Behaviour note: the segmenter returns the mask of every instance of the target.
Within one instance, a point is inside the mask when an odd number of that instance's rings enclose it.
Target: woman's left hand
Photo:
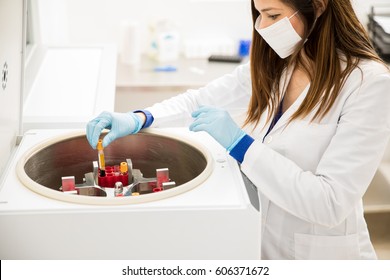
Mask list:
[[[196,119],[194,121],[189,127],[190,130],[195,132],[200,131],[205,131],[208,133],[228,151],[232,150],[237,143],[245,136],[245,132],[241,130],[231,117],[227,111],[220,109],[212,107],[205,106],[192,113],[192,117]]]

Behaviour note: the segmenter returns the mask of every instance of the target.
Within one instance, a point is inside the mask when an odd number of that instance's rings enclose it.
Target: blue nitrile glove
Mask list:
[[[227,150],[229,151],[246,135],[244,131],[241,130],[231,117],[227,111],[221,109],[210,107],[205,106],[192,113],[192,117],[196,120],[190,125],[189,129],[196,132],[199,131],[205,131],[208,133]]]
[[[104,137],[103,142],[103,147],[107,146],[116,139],[130,134],[134,134],[138,132],[142,127],[142,122],[140,118],[134,112],[122,113],[110,112],[104,111],[97,117],[89,122],[86,129],[87,138],[92,148],[96,149],[97,144],[101,133],[103,129],[110,129],[109,133]]]

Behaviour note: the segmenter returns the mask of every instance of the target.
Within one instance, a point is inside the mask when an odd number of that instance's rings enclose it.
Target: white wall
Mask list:
[[[44,26],[42,31],[47,32],[43,37],[48,44],[62,42],[66,39],[70,43],[119,43],[119,30],[121,21],[130,19],[141,22],[142,44],[144,51],[149,46],[150,38],[149,25],[160,18],[168,18],[176,23],[183,41],[194,38],[200,38],[204,40],[208,38],[229,37],[235,40],[251,38],[251,25],[250,0],[53,0],[31,0],[40,2],[42,23]],[[357,13],[364,26],[367,22],[367,14],[370,10],[371,5],[379,3],[390,5],[390,0],[352,0]],[[52,29],[57,26],[57,30]]]
[[[140,22],[141,26],[143,50],[147,48],[150,41],[150,36],[149,25],[158,19],[167,18],[175,22],[181,37],[181,42],[194,38],[201,38],[203,39],[221,37],[229,37],[235,40],[251,38],[251,22],[250,1],[245,0],[143,0],[65,0],[67,3],[67,9],[69,13],[69,39],[71,43],[91,43],[112,42],[119,43],[119,32],[121,20],[135,20]]]

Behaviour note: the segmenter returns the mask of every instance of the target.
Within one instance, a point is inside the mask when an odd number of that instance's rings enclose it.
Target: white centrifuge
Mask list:
[[[23,31],[22,19],[26,12],[24,1],[0,0],[0,63],[3,68],[0,100],[3,107],[6,101],[10,107],[0,111],[1,128],[7,135],[2,141],[7,140],[1,151],[5,162],[0,188],[0,259],[259,259],[261,247],[260,210],[257,190],[241,173],[238,165],[215,140],[205,133],[194,133],[185,128],[151,129],[116,140],[104,150],[105,165],[115,167],[123,162],[127,163],[127,171],[113,176],[126,174],[128,180],[117,194],[118,188],[96,186],[101,177],[110,178],[109,173],[99,174],[98,151],[91,148],[86,139],[84,130],[70,129],[35,129],[24,132],[18,145],[16,139],[21,130],[22,115],[19,111],[22,98],[23,64],[23,36],[15,36],[17,30]],[[135,178],[144,184],[135,184]],[[158,177],[161,171],[166,176]]]

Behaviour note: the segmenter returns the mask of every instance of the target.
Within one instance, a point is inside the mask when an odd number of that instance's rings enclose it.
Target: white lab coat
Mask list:
[[[376,255],[372,245],[363,215],[362,198],[381,160],[390,135],[390,74],[383,65],[370,61],[364,61],[351,73],[330,112],[319,122],[310,123],[311,115],[304,119],[294,121],[287,125],[288,118],[297,110],[307,93],[308,87],[283,115],[268,135],[263,139],[269,126],[266,122],[267,111],[264,113],[256,129],[244,128],[255,140],[246,153],[241,168],[246,175],[258,188],[261,200],[262,222],[262,250],[261,254],[263,259],[375,259]],[[251,94],[250,69],[248,64],[237,68],[232,74],[226,75],[197,90],[190,90],[183,94],[148,108],[155,118],[153,127],[180,126],[187,125],[192,121],[190,113],[201,105],[211,105],[225,108],[233,114],[239,116],[238,112],[245,113]]]

